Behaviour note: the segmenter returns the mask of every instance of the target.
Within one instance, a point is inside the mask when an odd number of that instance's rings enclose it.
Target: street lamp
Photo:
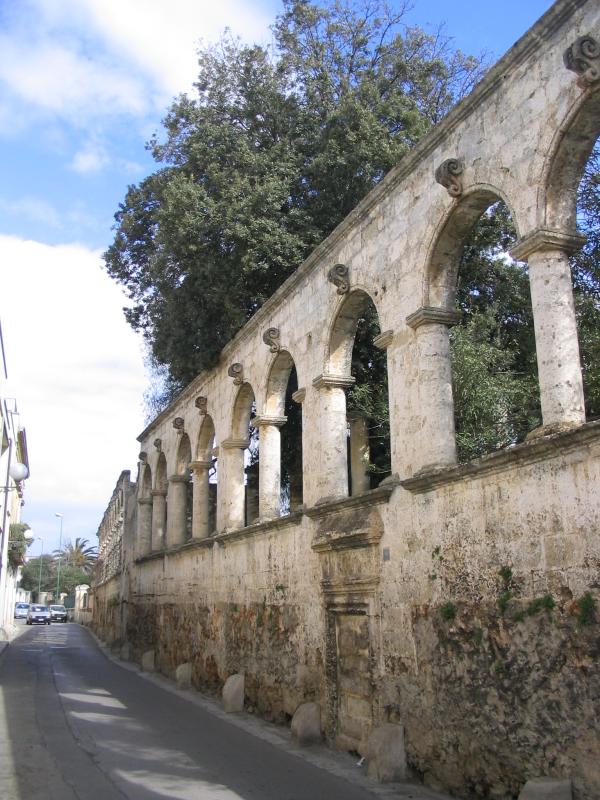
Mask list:
[[[63,515],[56,512],[55,515],[56,517],[60,518],[60,527],[59,550],[59,554],[57,572],[57,580],[56,595],[55,604],[60,602],[59,588],[60,584],[60,576],[61,558],[60,554],[62,547]]]
[[[43,539],[40,537],[34,537],[41,542],[40,559],[39,570],[38,589],[38,593],[37,597],[38,603],[40,602],[41,588],[42,571],[43,555]]]

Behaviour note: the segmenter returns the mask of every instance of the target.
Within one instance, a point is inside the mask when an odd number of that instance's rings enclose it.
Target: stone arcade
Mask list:
[[[597,597],[600,583],[599,488],[600,423],[586,422],[568,256],[584,239],[577,230],[576,193],[582,170],[600,130],[600,4],[595,0],[559,0],[488,74],[484,81],[435,128],[329,236],[223,350],[218,368],[200,375],[139,437],[142,449],[136,483],[123,472],[99,531],[102,568],[95,590],[93,624],[99,635],[136,662],[152,650],[155,668],[174,678],[179,665],[190,664],[193,687],[217,693],[231,674],[244,674],[246,708],[283,722],[304,702],[318,702],[325,736],[339,747],[364,752],[369,731],[388,722],[403,725],[408,766],[428,782],[470,797],[509,798],[534,777],[572,778],[576,800],[600,797],[600,735],[597,712],[600,672],[598,624],[585,624],[578,599]],[[463,465],[457,465],[448,330],[457,318],[454,295],[461,243],[476,218],[499,198],[509,207],[520,238],[512,254],[528,262],[534,315],[543,426],[528,441]],[[360,421],[351,421],[350,457],[347,445],[346,387],[352,384],[350,360],[357,319],[368,297],[376,307],[382,333],[375,343],[387,352],[393,476],[371,490],[360,471],[364,434]],[[302,480],[288,514],[280,516],[280,438],[286,422],[284,398],[293,367],[299,382],[293,398],[302,408]],[[257,508],[244,481],[244,456],[252,411],[260,442]],[[514,598],[505,614],[499,606],[502,568],[510,568]],[[556,607],[538,614],[522,613],[534,599],[551,594]],[[216,455],[218,482],[208,473]]]

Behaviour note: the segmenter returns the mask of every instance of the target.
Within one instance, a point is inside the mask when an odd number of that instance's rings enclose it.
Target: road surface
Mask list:
[[[381,797],[421,800],[440,796],[415,787],[381,786],[370,781],[349,755],[332,753],[323,747],[297,749],[287,732],[246,715],[224,715],[218,704],[194,692],[179,692],[165,678],[142,675],[132,666],[125,668],[106,656],[86,629],[74,624],[29,627],[13,641],[0,658],[0,799],[5,800],[248,800],[374,800]]]

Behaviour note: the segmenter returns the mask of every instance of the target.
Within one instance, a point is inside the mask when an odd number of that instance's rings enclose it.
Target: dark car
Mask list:
[[[42,605],[32,604],[27,614],[26,624],[29,625],[37,623],[51,625],[51,615],[48,606]]]
[[[51,605],[49,606],[51,617],[51,622],[58,622],[67,623],[67,611],[64,605]]]
[[[29,603],[25,602],[15,602],[14,617],[15,619],[22,618],[26,618],[30,605]]]

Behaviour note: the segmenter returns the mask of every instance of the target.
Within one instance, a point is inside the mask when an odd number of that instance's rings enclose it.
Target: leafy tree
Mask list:
[[[20,586],[27,590],[37,592],[39,584],[42,592],[56,593],[57,573],[58,560],[51,554],[45,554],[40,557],[29,559],[23,568]],[[70,564],[61,564],[60,577],[60,592],[72,593],[77,585],[90,583],[90,575],[78,567]],[[41,561],[41,585],[40,582],[40,559]]]
[[[164,141],[156,137],[148,144],[159,168],[136,186],[131,186],[116,216],[115,240],[104,256],[108,273],[125,287],[135,305],[125,312],[130,325],[144,333],[154,365],[167,373],[158,393],[165,401],[204,368],[214,365],[223,346],[315,247],[430,128],[470,89],[483,72],[479,61],[451,49],[446,38],[403,26],[404,5],[394,12],[381,0],[369,0],[356,4],[334,0],[322,8],[305,0],[287,0],[273,28],[274,47],[244,46],[226,35],[218,45],[199,52],[199,75],[194,96],[181,96],[174,102],[164,122]]]
[[[30,526],[26,523],[11,523],[9,527],[9,537],[8,564],[11,571],[14,572],[25,563],[27,549],[31,543],[25,536],[26,531],[30,530]]]
[[[97,548],[94,546],[90,546],[87,539],[77,537],[74,544],[68,540],[62,549],[54,551],[55,560],[60,558],[64,568],[70,567],[80,571],[89,576],[92,572],[97,558]]]

